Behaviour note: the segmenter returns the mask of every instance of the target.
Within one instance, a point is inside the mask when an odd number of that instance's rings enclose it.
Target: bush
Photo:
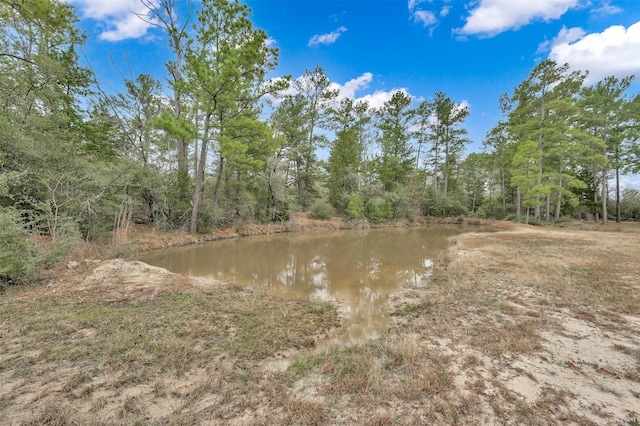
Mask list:
[[[466,206],[458,199],[454,196],[450,196],[448,197],[439,199],[435,209],[439,216],[445,217],[449,217],[466,216],[468,213]]]
[[[310,208],[309,217],[314,219],[327,220],[331,219],[336,211],[331,204],[327,201],[323,199],[316,199]]]
[[[56,232],[56,236],[48,245],[36,245],[36,249],[38,258],[38,264],[42,267],[46,268],[51,267],[64,261],[69,255],[75,243],[80,240],[80,236],[77,224],[72,219],[62,216],[57,219]]]
[[[17,211],[7,208],[0,208],[0,282],[7,284],[17,284],[26,282],[36,276],[36,245],[26,230],[21,223],[22,219]]]
[[[366,216],[370,221],[375,222],[380,222],[388,220],[393,217],[393,210],[392,205],[390,200],[384,200],[380,198],[373,198],[367,203],[366,212]]]
[[[355,194],[349,198],[349,202],[345,211],[345,216],[347,220],[359,220],[364,218],[364,207],[362,198],[359,195]]]
[[[60,217],[57,226],[57,237],[49,242],[45,243],[38,243],[31,232],[26,229],[21,215],[17,210],[10,208],[0,208],[0,284],[23,284],[38,278],[43,269],[53,266],[63,261],[69,254],[73,244],[78,240],[78,234],[77,227],[70,221]]]
[[[399,219],[406,219],[413,222],[420,213],[421,208],[418,200],[412,200],[410,196],[407,193],[406,188],[399,187],[396,191],[387,194],[387,200],[391,200],[391,205],[393,217]]]

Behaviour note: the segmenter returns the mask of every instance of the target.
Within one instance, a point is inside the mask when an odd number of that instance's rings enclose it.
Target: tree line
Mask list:
[[[638,172],[639,97],[626,94],[634,78],[609,77],[591,86],[584,85],[586,73],[569,71],[569,66],[547,61],[539,63],[517,88],[499,98],[503,118],[487,135],[482,152],[466,155],[468,107],[440,91],[419,104],[406,92],[398,91],[378,109],[361,100],[341,97],[320,65],[308,70],[299,78],[268,78],[277,68],[278,50],[270,46],[266,32],[253,27],[248,6],[233,0],[202,0],[198,9],[179,9],[177,0],[141,1],[149,11],[143,18],[163,34],[172,57],[166,64],[163,82],[150,74],[124,74],[122,93],[105,93],[91,68],[81,62],[78,52],[88,37],[78,29],[76,11],[70,4],[49,0],[3,0],[0,4],[0,187],[0,280],[15,283],[29,278],[35,269],[63,258],[75,240],[122,236],[133,221],[152,223],[160,229],[183,229],[195,234],[238,223],[286,221],[298,210],[322,219],[339,213],[347,220],[387,221],[394,218],[411,220],[421,215],[509,218],[526,221],[558,221],[565,217],[602,220],[638,217],[638,195],[631,190],[621,193],[619,174]],[[45,249],[39,241],[44,237],[49,241]]]

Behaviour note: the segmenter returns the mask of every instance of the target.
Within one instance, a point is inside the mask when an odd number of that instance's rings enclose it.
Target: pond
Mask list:
[[[419,287],[427,285],[436,259],[447,247],[449,237],[466,231],[464,227],[440,225],[431,227],[378,229],[357,231],[330,231],[257,236],[217,241],[204,244],[156,251],[146,255],[141,261],[165,268],[173,272],[193,277],[207,278],[254,288],[261,288],[281,296],[316,301],[337,301],[343,311],[345,319],[340,341],[353,342],[375,337],[390,321],[387,311],[386,296],[405,287]]]

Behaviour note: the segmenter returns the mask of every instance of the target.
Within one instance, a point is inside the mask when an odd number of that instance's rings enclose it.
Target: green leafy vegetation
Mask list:
[[[309,212],[309,217],[316,219],[327,220],[331,219],[335,213],[335,209],[326,201],[322,199],[317,199],[311,206]]]

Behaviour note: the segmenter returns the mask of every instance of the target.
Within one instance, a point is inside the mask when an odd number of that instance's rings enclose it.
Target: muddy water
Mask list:
[[[344,341],[358,341],[376,336],[389,322],[385,296],[404,287],[427,285],[436,259],[447,246],[447,238],[465,231],[463,227],[439,226],[424,228],[400,228],[359,231],[339,231],[261,236],[218,241],[200,245],[156,251],[141,259],[150,264],[163,267],[173,272],[195,277],[204,277],[256,288],[264,288],[281,296],[319,301],[336,300],[344,311],[345,323],[340,339]]]

